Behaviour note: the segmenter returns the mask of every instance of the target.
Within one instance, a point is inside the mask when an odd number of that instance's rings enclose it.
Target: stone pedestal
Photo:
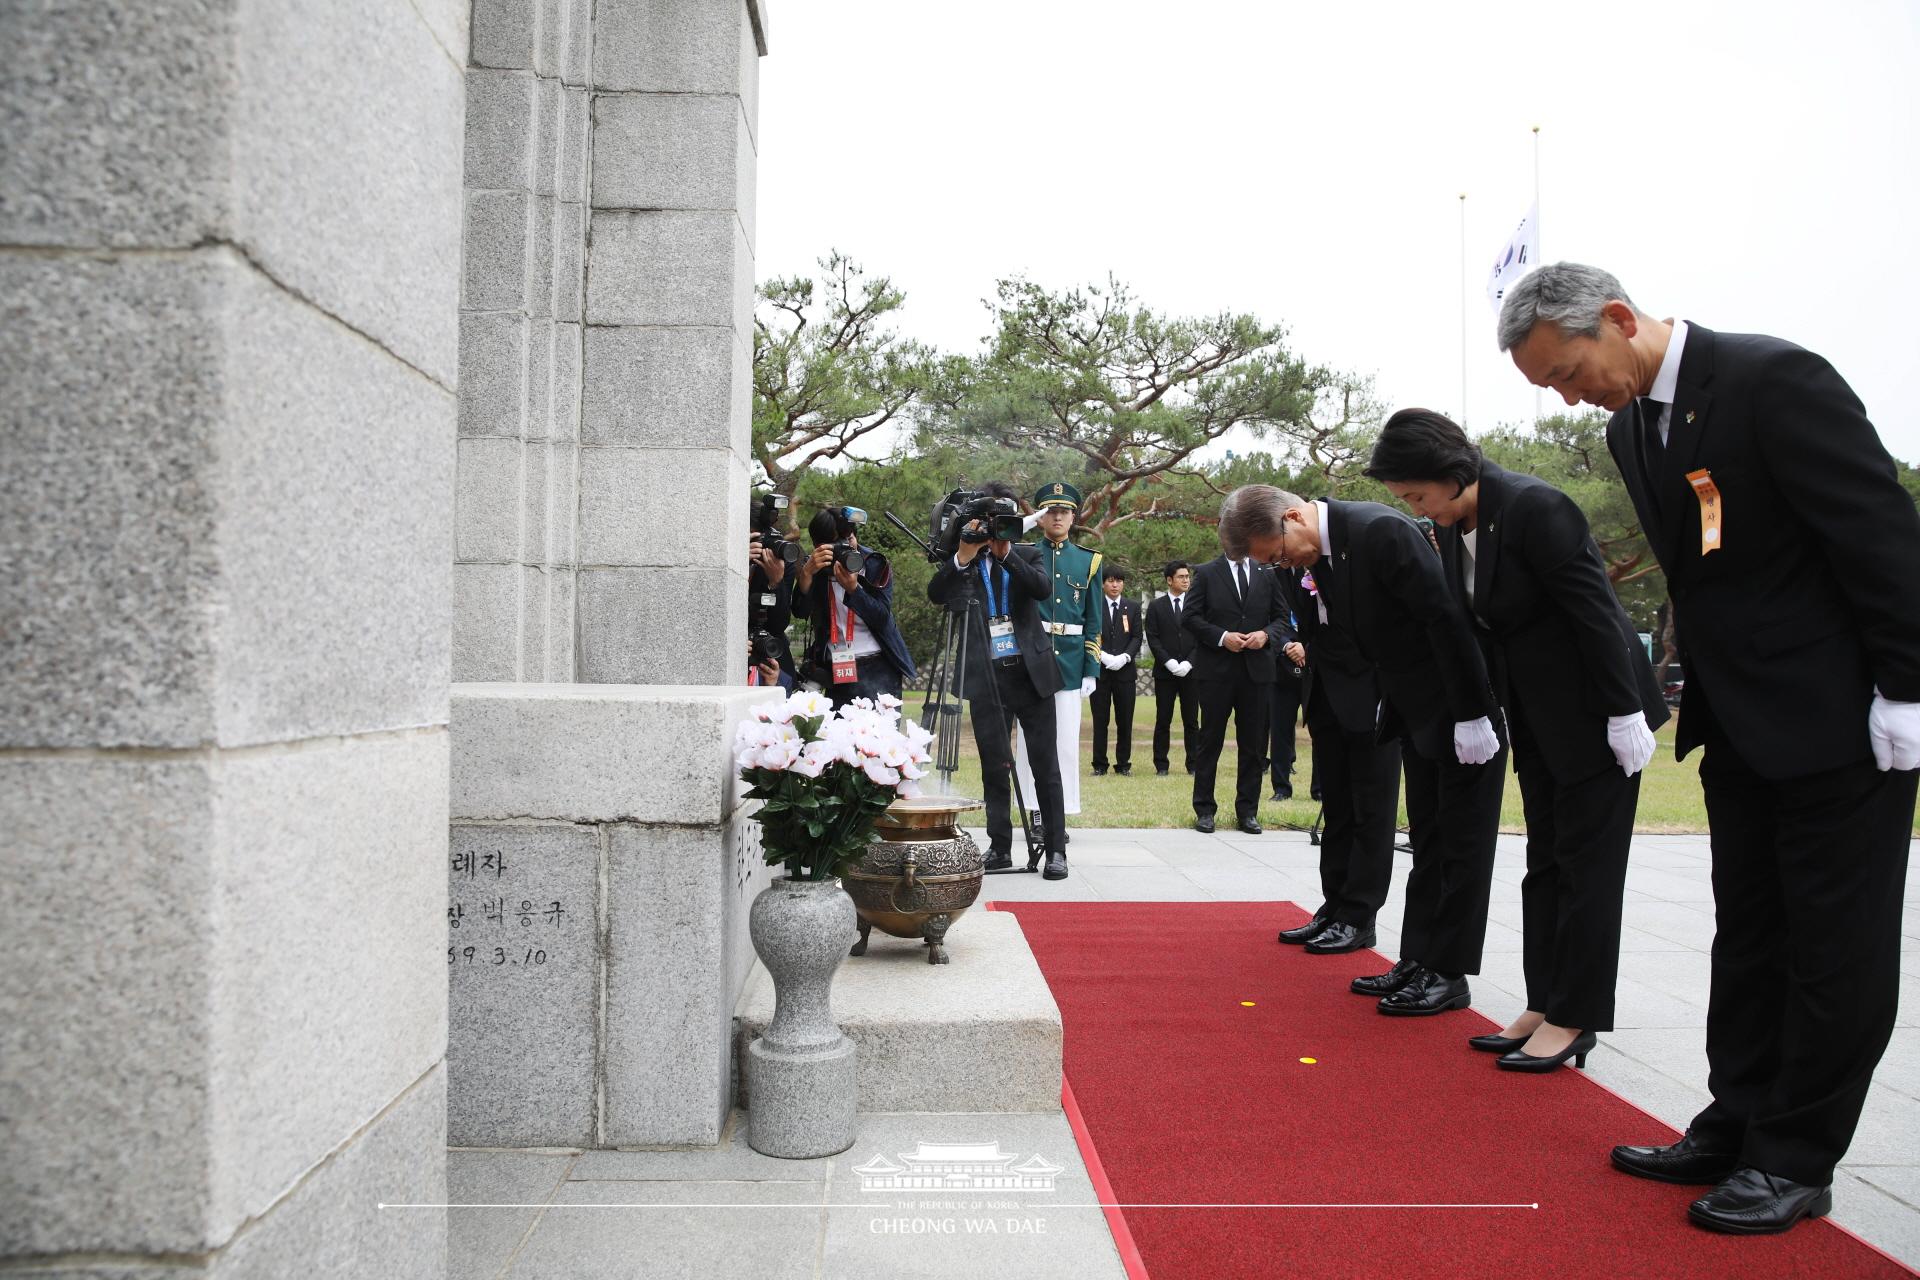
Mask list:
[[[464,4],[357,0],[341,8],[216,0],[190,5],[100,4],[9,6],[0,17],[0,325],[0,695],[0,820],[13,911],[0,950],[0,1269],[57,1262],[63,1276],[319,1274],[438,1278],[444,1269],[443,1215],[381,1213],[379,1203],[444,1200],[444,924],[448,649]]]
[[[743,811],[731,751],[734,728],[766,691],[733,687],[455,684],[452,703],[452,930],[449,1134],[455,1146],[698,1145],[718,1141],[731,1098],[731,1015],[754,957],[746,933],[747,909],[770,876],[760,856],[758,826]]]

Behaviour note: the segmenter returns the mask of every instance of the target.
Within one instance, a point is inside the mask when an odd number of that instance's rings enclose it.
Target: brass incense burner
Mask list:
[[[854,901],[859,918],[860,937],[851,949],[851,956],[864,956],[872,928],[900,938],[921,937],[926,944],[929,964],[949,963],[943,940],[953,919],[975,902],[981,887],[984,858],[976,843],[957,826],[958,814],[983,807],[981,802],[958,796],[924,796],[897,800],[876,821],[874,836],[860,860],[842,874],[842,884]]]

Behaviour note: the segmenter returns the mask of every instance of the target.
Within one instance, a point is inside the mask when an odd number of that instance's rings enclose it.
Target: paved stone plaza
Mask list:
[[[549,1205],[544,1209],[462,1210],[449,1214],[449,1279],[627,1276],[642,1250],[669,1274],[702,1274],[703,1264],[765,1276],[968,1275],[997,1260],[982,1249],[1017,1248],[1021,1276],[1118,1276],[1120,1266],[1098,1211],[1045,1209],[1048,1203],[1083,1203],[1084,1173],[1061,1115],[937,1116],[863,1115],[860,1137],[845,1155],[813,1162],[772,1161],[746,1150],[736,1122],[725,1146],[705,1152],[453,1152],[449,1164],[449,1201]],[[1662,1120],[1680,1127],[1707,1101],[1704,1026],[1713,920],[1705,836],[1638,836],[1628,878],[1616,1031],[1603,1036],[1587,1074]],[[993,877],[984,896],[1006,900],[1287,900],[1310,909],[1318,903],[1317,852],[1300,833],[1202,835],[1189,830],[1076,830],[1071,879],[1058,884],[1023,875]],[[1064,1167],[1054,1197],[1037,1196],[1012,1217],[1045,1218],[1045,1235],[906,1238],[872,1226],[887,1217],[862,1204],[852,1170],[878,1150],[890,1156],[920,1141],[998,1141],[1007,1152],[1038,1151]],[[1840,1168],[1833,1220],[1910,1265],[1920,1265],[1920,877],[1908,874],[1900,1017],[1849,1157]],[[1472,980],[1476,1009],[1501,1023],[1522,1007],[1520,885],[1524,866],[1522,837],[1501,836],[1484,974]],[[1408,858],[1402,853],[1380,931],[1380,951],[1394,956]],[[758,1209],[568,1209],[569,1204],[807,1205]]]

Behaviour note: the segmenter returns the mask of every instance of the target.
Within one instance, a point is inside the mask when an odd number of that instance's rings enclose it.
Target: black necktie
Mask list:
[[[1240,595],[1244,602],[1248,592],[1248,584],[1244,562],[1236,562],[1234,567]]]
[[[1644,445],[1650,472],[1657,476],[1664,462],[1665,444],[1659,430],[1659,420],[1664,407],[1663,403],[1651,398],[1642,398],[1637,401],[1642,421]]]

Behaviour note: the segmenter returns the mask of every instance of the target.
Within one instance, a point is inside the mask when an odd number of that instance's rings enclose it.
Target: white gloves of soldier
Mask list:
[[[1455,723],[1454,742],[1457,760],[1464,765],[1476,765],[1483,764],[1492,759],[1499,749],[1498,738],[1490,718],[1482,717],[1473,721]]]
[[[1920,703],[1890,701],[1876,690],[1869,710],[1868,727],[1872,751],[1878,770],[1911,770],[1920,767]]]
[[[1629,715],[1608,717],[1608,744],[1617,762],[1626,776],[1631,777],[1645,768],[1655,754],[1656,742],[1643,713],[1636,712]]]
[[[1040,517],[1039,509],[1023,517],[1022,524],[1023,533],[1030,533],[1038,524]]]
[[[1081,684],[1080,693],[1082,697],[1090,697],[1097,687],[1097,678],[1093,676],[1085,676]]]
[[[1127,655],[1123,653],[1109,653],[1103,652],[1099,655],[1102,665],[1111,671],[1118,671],[1126,665],[1128,660]]]

